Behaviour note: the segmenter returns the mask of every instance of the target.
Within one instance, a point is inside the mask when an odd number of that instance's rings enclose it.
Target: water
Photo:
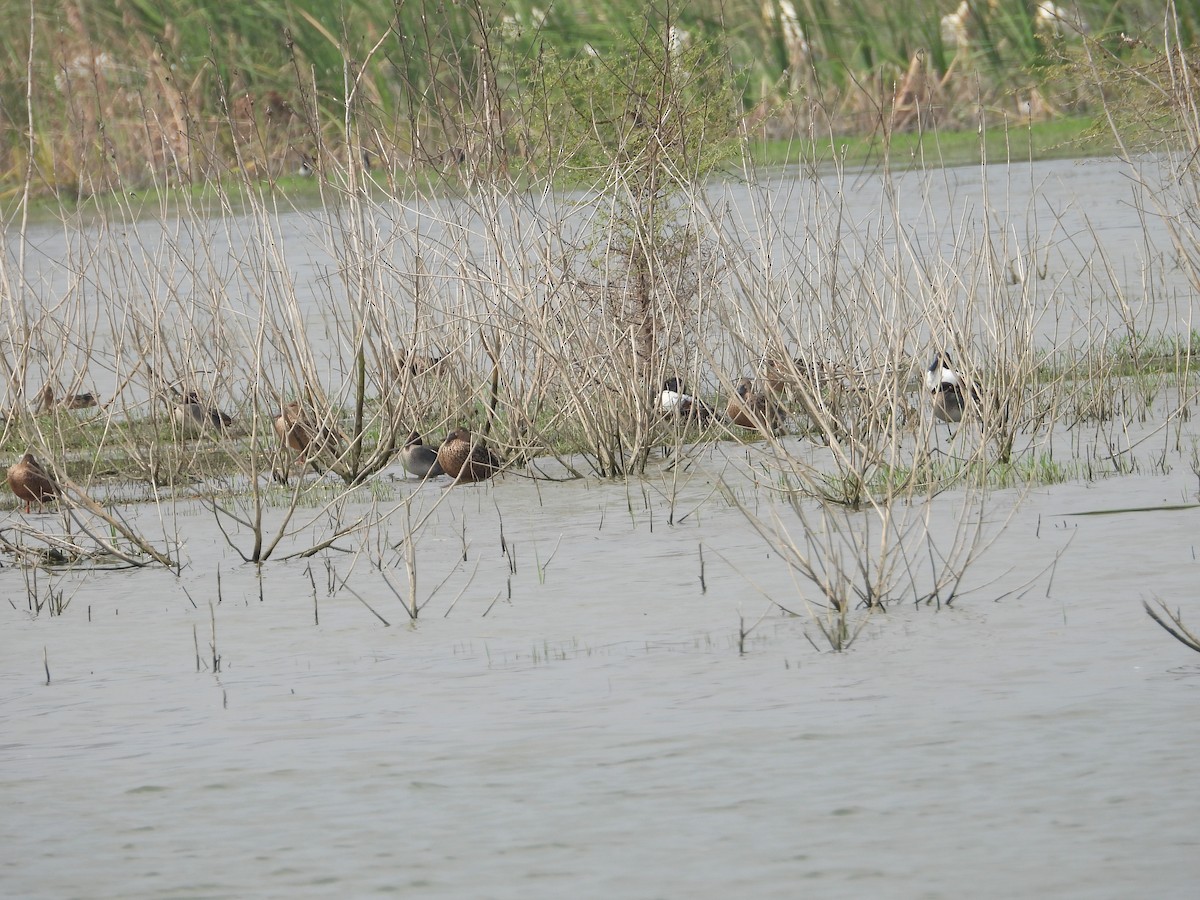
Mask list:
[[[5,234],[4,273],[14,289],[2,300],[11,328],[31,316],[36,350],[27,358],[27,395],[41,388],[51,362],[56,376],[109,398],[120,388],[126,408],[136,411],[161,384],[135,365],[149,355],[161,375],[219,384],[218,394],[247,399],[264,390],[287,394],[294,386],[284,383],[299,354],[289,336],[300,322],[327,394],[339,398],[354,378],[355,259],[368,267],[383,336],[443,352],[452,349],[482,371],[491,367],[471,325],[546,287],[546,260],[571,255],[597,213],[584,197],[511,197],[495,209],[463,200],[381,202],[371,208],[362,250],[347,250],[348,233],[318,210],[283,212],[266,223],[258,216],[119,223],[75,228],[39,226],[25,234],[25,270],[18,269],[19,234]],[[1021,322],[1044,348],[1101,343],[1130,334],[1174,333],[1200,319],[1200,298],[1173,250],[1168,220],[1138,189],[1129,166],[1114,159],[899,172],[887,179],[878,171],[808,178],[789,170],[765,175],[760,185],[714,185],[705,196],[724,239],[724,272],[744,280],[723,286],[747,308],[766,303],[759,315],[796,348],[833,337],[853,345],[856,335],[844,333],[848,305],[878,309],[904,350],[923,358],[930,343],[958,344],[956,330],[989,336]],[[730,370],[745,365],[745,351],[713,339],[708,354]],[[1176,216],[1187,200],[1171,185],[1155,193]],[[1146,159],[1140,177],[1157,184],[1157,160]],[[164,352],[155,331],[172,335],[176,344]],[[411,306],[419,278],[425,307]],[[518,320],[505,326],[518,333],[530,324]],[[239,374],[259,369],[257,385]],[[5,403],[21,402],[5,384]],[[838,282],[838,303],[830,296],[829,281]]]
[[[951,897],[1192,895],[1200,869],[1195,811],[1198,659],[1148,620],[1140,601],[1160,597],[1187,610],[1197,584],[1195,509],[1089,516],[1072,513],[1194,500],[1196,477],[1180,472],[1036,490],[971,573],[968,592],[947,609],[899,604],[871,619],[849,653],[830,653],[809,616],[786,617],[763,596],[802,610],[802,595],[775,554],[730,506],[712,500],[681,524],[666,526],[666,499],[630,514],[624,486],[569,484],[537,487],[512,475],[491,486],[454,489],[418,546],[419,596],[427,596],[455,566],[472,576],[436,593],[412,626],[397,600],[337,557],[332,564],[392,626],[344,592],[326,597],[324,570],[316,563],[318,626],[306,562],[268,564],[261,599],[254,569],[233,564],[203,517],[189,523],[191,564],[180,581],[163,572],[95,573],[77,584],[64,616],[28,615],[18,573],[7,569],[1,685],[4,713],[0,876],[10,897],[213,897],[408,894],[424,896],[671,896],[690,895]],[[196,671],[195,642],[209,667],[212,616],[222,671]],[[935,523],[958,516],[961,497],[936,500]],[[1000,491],[986,508],[1000,520],[1016,494]],[[517,573],[499,544],[500,518]],[[469,562],[460,563],[465,522]],[[738,630],[753,627],[741,653]],[[698,580],[703,544],[706,592]]]
[[[536,482],[512,473],[491,484],[450,489],[383,478],[338,512],[377,520],[318,557],[242,565],[207,511],[184,502],[163,518],[149,505],[122,509],[148,535],[182,542],[182,576],[162,571],[26,572],[5,563],[0,624],[0,885],[9,897],[535,896],[1194,897],[1200,877],[1198,658],[1147,619],[1141,603],[1161,598],[1200,631],[1197,508],[1166,509],[1197,501],[1194,418],[1184,423],[1178,452],[1161,435],[1136,448],[1139,474],[968,498],[951,491],[931,501],[931,526],[942,554],[982,515],[985,538],[952,606],[909,603],[903,577],[888,612],[851,617],[862,630],[848,652],[832,653],[817,624],[819,596],[718,488],[722,483],[768,523],[773,510],[801,544],[805,527],[750,480],[742,447],[726,442],[675,481],[664,469],[630,485]],[[416,541],[418,621],[403,611],[408,576],[398,544],[407,529],[403,503],[414,492],[415,519],[428,514]],[[305,509],[299,534],[282,542],[280,555],[303,550],[331,527],[321,509]],[[70,602],[60,616],[28,608],[53,590]],[[58,516],[9,512],[9,519],[58,530]],[[1064,183],[1099,166],[1057,163]],[[250,534],[226,521],[235,545],[246,550]],[[823,451],[789,438],[793,452],[816,457]],[[912,578],[928,579],[928,547]]]

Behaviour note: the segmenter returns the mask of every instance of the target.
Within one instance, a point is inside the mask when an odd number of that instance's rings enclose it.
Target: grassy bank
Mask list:
[[[756,163],[766,165],[806,164],[827,165],[835,163],[857,167],[879,165],[886,161],[893,166],[937,167],[978,164],[986,158],[992,164],[1105,155],[1114,152],[1114,142],[1110,134],[1098,134],[1095,120],[1087,117],[1072,117],[1039,122],[1021,121],[1014,116],[998,118],[985,130],[957,131],[905,132],[888,136],[870,135],[851,135],[814,141],[797,138],[754,143],[750,148],[751,157]]]
[[[985,157],[991,164],[1106,155],[1115,151],[1111,136],[1097,133],[1097,122],[1084,116],[1046,121],[1018,123],[1002,121],[981,136],[978,131],[962,132],[900,133],[890,137],[850,136],[812,141],[800,137],[748,143],[746,150],[754,166],[810,165],[829,169],[837,166],[866,167],[882,165],[885,160],[893,167],[935,167],[979,164]],[[264,196],[272,196],[287,206],[303,209],[321,205],[323,186],[312,176],[291,174],[263,182],[234,173],[202,184],[156,187],[78,198],[49,195],[27,201],[27,222],[34,224],[57,220],[64,216],[81,217],[83,221],[116,214],[138,219],[178,214],[183,211],[219,215],[230,209],[243,213]],[[402,195],[453,193],[463,190],[465,179],[428,169],[400,188]],[[399,186],[381,173],[364,172],[360,186],[380,197],[393,193]],[[22,198],[12,192],[0,204],[0,218],[12,219]]]

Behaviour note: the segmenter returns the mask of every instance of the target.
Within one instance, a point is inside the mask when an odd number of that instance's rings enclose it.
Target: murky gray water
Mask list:
[[[1027,498],[951,608],[898,606],[873,618],[848,653],[831,654],[809,616],[786,617],[765,598],[802,610],[812,589],[795,586],[778,557],[728,504],[712,499],[675,526],[652,478],[650,502],[615,485],[541,485],[510,476],[491,486],[454,489],[424,533],[418,549],[419,597],[434,594],[413,626],[396,599],[342,555],[331,563],[390,626],[344,591],[328,597],[325,570],[315,562],[318,626],[305,562],[268,564],[262,576],[229,560],[205,516],[188,522],[190,566],[179,581],[164,572],[102,573],[57,581],[71,598],[64,616],[29,616],[19,573],[6,569],[3,638],[2,876],[7,896],[151,897],[409,894],[423,896],[964,896],[1192,897],[1199,876],[1197,658],[1147,620],[1140,601],[1158,597],[1196,611],[1198,509],[1085,516],[1073,513],[1194,500],[1197,478],[1181,467],[1170,473],[1037,490]],[[208,667],[213,614],[221,673],[196,672],[194,633]],[[712,477],[704,474],[680,493],[683,511],[705,496]],[[961,497],[935,500],[934,521],[953,522]],[[1000,491],[985,508],[999,522],[1017,494]],[[754,627],[739,654],[741,622]],[[702,544],[707,592],[698,579]]]
[[[486,204],[461,200],[386,200],[368,208],[369,224],[354,246],[345,221],[319,211],[154,221],[113,222],[79,229],[41,226],[28,233],[21,270],[16,235],[6,235],[4,307],[9,328],[47,309],[54,313],[34,326],[45,346],[26,360],[30,393],[40,387],[51,360],[60,379],[78,377],[104,397],[140,386],[132,361],[149,352],[155,327],[179,337],[171,359],[174,376],[190,370],[227,380],[220,393],[243,396],[253,391],[234,374],[252,368],[263,341],[264,309],[271,328],[302,325],[328,394],[336,398],[353,379],[353,324],[350,320],[358,261],[372,270],[369,289],[388,309],[392,332],[425,347],[452,347],[486,367],[480,346],[463,347],[462,322],[484,321],[514,293],[533,291],[545,281],[546,265],[596,220],[596,209],[581,197],[533,196]],[[1146,199],[1154,192],[1176,216],[1186,199],[1176,188],[1139,192],[1127,165],[1111,158],[896,173],[886,179],[879,171],[810,177],[787,171],[765,175],[758,185],[731,184],[709,188],[710,233],[720,233],[726,276],[735,271],[744,283],[727,285],[748,308],[761,303],[787,343],[800,348],[822,338],[845,316],[845,304],[878,305],[904,350],[924,359],[929,343],[946,343],[948,330],[994,335],[1017,316],[1044,347],[1102,343],[1128,334],[1172,332],[1200,320],[1200,297],[1172,248],[1167,218]],[[713,338],[708,353],[724,367],[740,368],[746,354]],[[277,370],[291,351],[268,340],[266,366]],[[1157,184],[1164,176],[1152,158],[1142,162],[1144,178]],[[426,306],[419,315],[411,307],[418,277]],[[827,287],[837,280],[842,307],[832,303]]]
[[[818,597],[716,488],[721,481],[762,518],[775,509],[768,490],[751,488],[740,447],[724,443],[676,483],[663,472],[629,485],[535,482],[512,473],[494,484],[458,488],[385,481],[342,511],[380,514],[380,524],[316,559],[241,565],[208,512],[183,502],[162,518],[152,506],[126,510],[148,532],[184,541],[182,577],[161,571],[28,574],[8,565],[0,573],[0,886],[11,897],[536,896],[1194,897],[1200,877],[1199,659],[1148,620],[1140,603],[1161,597],[1200,627],[1200,509],[1081,514],[1195,502],[1199,486],[1191,461],[1198,432],[1184,424],[1180,451],[1141,450],[1139,475],[968,498],[949,492],[931,502],[931,528],[947,552],[959,520],[983,517],[994,544],[978,557],[952,607],[898,603],[868,619],[848,653],[832,653],[816,622]],[[430,515],[415,544],[420,617],[414,625],[374,564],[404,596],[408,577],[397,543],[407,529],[402,503],[414,490],[416,515]],[[63,615],[31,614],[29,596],[69,599]],[[1058,164],[1051,182],[1068,184],[1090,165]],[[790,535],[802,539],[803,526],[780,510]],[[1125,233],[1115,214],[1099,235]],[[790,438],[797,454],[821,452]],[[60,528],[55,515],[27,519]]]

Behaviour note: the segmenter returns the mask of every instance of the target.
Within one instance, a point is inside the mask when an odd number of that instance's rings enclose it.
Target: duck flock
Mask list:
[[[426,445],[418,431],[411,432],[398,454],[400,464],[409,475],[424,479],[445,476],[454,484],[486,481],[504,469],[504,462],[485,440],[462,426],[452,429],[436,448]],[[724,409],[724,419],[729,425],[773,434],[783,424],[783,409],[776,399],[783,391],[779,363],[768,362],[764,388],[757,388],[751,378],[740,378]],[[954,368],[949,352],[938,351],[925,372],[924,383],[934,417],[946,423],[957,423],[980,406],[980,393],[976,384]],[[285,404],[272,423],[281,447],[296,454],[296,463],[302,468],[310,465],[320,472],[317,457],[334,449],[343,438],[336,428],[313,421],[298,402]],[[30,451],[7,469],[7,484],[16,498],[26,504],[26,511],[57,499],[63,491],[59,482]],[[666,378],[655,404],[663,416],[703,427],[721,418],[715,409],[688,391],[677,377]],[[227,429],[233,424],[232,416],[203,401],[195,390],[177,395],[171,417],[182,435],[197,436],[207,431]],[[67,396],[60,401],[64,408],[76,409],[98,404],[93,393]],[[48,386],[40,397],[42,409],[56,402]]]

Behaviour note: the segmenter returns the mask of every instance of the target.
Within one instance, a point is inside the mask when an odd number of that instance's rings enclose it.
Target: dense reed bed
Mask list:
[[[31,193],[67,201],[135,189],[198,186],[234,173],[271,181],[303,171],[332,172],[354,153],[392,190],[405,186],[408,170],[488,176],[498,170],[545,172],[559,139],[545,104],[557,93],[580,95],[578,81],[561,75],[585,61],[621,60],[644,36],[648,7],[623,0],[553,3],[350,0],[198,4],[173,0],[104,4],[63,0],[51,3],[13,2],[0,9],[0,116],[0,183],[8,202]],[[1022,122],[1097,111],[1104,96],[1086,68],[1085,38],[1126,65],[1152,60],[1143,43],[1161,44],[1163,7],[1151,2],[992,0],[957,5],[947,0],[824,2],[820,0],[659,0],[648,12],[675,50],[711,46],[733,84],[729,109],[756,138],[801,139],[787,154],[843,134],[874,135],[886,146],[894,133],[977,128],[981,109]],[[1192,4],[1174,10],[1181,45],[1190,46],[1198,22]]]
[[[230,108],[220,129],[237,162],[190,142],[185,157],[213,167],[204,196],[159,194],[156,220],[125,187],[121,163],[107,170],[114,200],[83,218],[64,217],[58,274],[47,275],[14,219],[1,260],[7,412],[0,444],[12,458],[31,450],[61,486],[62,532],[21,524],[0,535],[8,552],[33,565],[184,565],[188,551],[181,503],[208,509],[237,559],[258,563],[350,546],[417,617],[415,545],[430,514],[395,484],[396,467],[411,431],[436,441],[462,425],[497,453],[504,478],[656,480],[671,506],[692,465],[718,447],[732,460],[752,442],[742,473],[771,497],[767,512],[730,481],[712,495],[736,506],[811,588],[812,614],[832,648],[848,647],[871,612],[899,601],[948,604],[992,537],[977,509],[993,486],[1119,474],[1173,455],[1194,460],[1195,332],[1179,325],[1178,299],[1155,297],[1157,270],[1147,268],[1139,297],[1099,253],[1069,263],[1058,250],[1057,222],[999,199],[991,161],[977,169],[978,199],[967,213],[935,221],[931,199],[947,186],[937,169],[881,174],[879,198],[868,218],[849,212],[856,172],[807,166],[796,177],[757,172],[746,153],[750,136],[724,44],[676,41],[680,21],[650,17],[621,44],[620,65],[547,56],[523,105],[487,104],[468,158],[455,151],[436,165],[409,166],[376,141],[382,129],[363,66],[384,44],[338,59],[344,88],[339,146],[323,127],[297,126],[316,143],[312,207],[293,211],[246,154],[273,155],[261,122],[243,138]],[[1145,201],[1169,224],[1175,267],[1200,288],[1194,62],[1174,31],[1124,78],[1154,99],[1173,129],[1150,170],[1128,155]],[[960,373],[961,422],[941,422],[935,402],[945,370]],[[951,525],[930,523],[932,498],[961,490],[963,511]],[[1110,74],[1125,63],[1099,43],[1085,43],[1080,63]],[[519,170],[504,165],[512,133],[536,135]],[[663,390],[690,394],[693,413],[663,412]],[[160,511],[131,525],[123,510],[135,501]],[[48,170],[26,163],[26,197]],[[1006,131],[1006,120],[983,115],[981,128]],[[1148,297],[1166,312],[1142,315]],[[388,571],[406,572],[407,594]]]

